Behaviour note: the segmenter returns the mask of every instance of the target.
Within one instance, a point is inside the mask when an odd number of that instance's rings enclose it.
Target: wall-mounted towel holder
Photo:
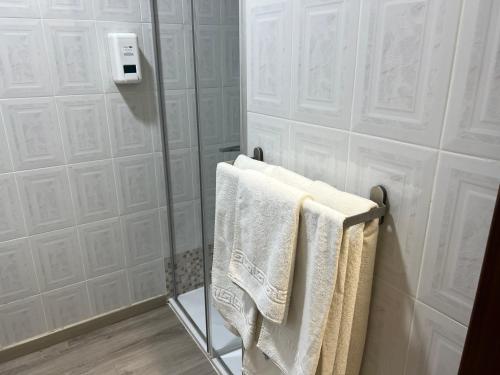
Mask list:
[[[381,185],[376,185],[371,188],[370,195],[370,200],[374,201],[379,206],[368,211],[357,215],[351,216],[346,218],[344,222],[344,228],[346,228],[358,224],[370,221],[379,218],[379,224],[383,223],[385,214],[387,213],[387,192],[385,188]],[[264,156],[263,151],[261,147],[255,147],[252,158],[259,161],[264,161]]]

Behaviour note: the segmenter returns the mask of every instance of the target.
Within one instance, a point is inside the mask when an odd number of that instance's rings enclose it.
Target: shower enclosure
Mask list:
[[[163,157],[168,204],[167,223],[170,233],[170,257],[166,259],[167,282],[170,289],[170,304],[190,333],[220,372],[241,373],[241,341],[224,327],[222,319],[211,306],[210,277],[215,207],[215,175],[217,162],[234,159],[240,150],[241,109],[240,86],[239,0],[154,0],[151,2],[156,55],[158,98],[159,110],[162,126],[158,139],[163,136],[163,144],[166,149]]]

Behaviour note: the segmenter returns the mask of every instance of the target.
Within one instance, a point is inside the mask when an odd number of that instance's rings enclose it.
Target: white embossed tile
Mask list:
[[[218,25],[220,22],[220,9],[221,5],[220,0],[193,0],[194,7],[195,13],[195,23],[202,25]]]
[[[240,5],[238,0],[221,0],[221,24],[226,25],[239,25],[239,12],[240,14],[239,5]]]
[[[33,98],[31,99],[17,99],[7,100],[2,103],[2,108],[8,137],[14,164],[16,170],[39,168],[63,164],[65,162],[55,103],[52,98]]]
[[[92,312],[97,315],[103,314],[123,307],[129,304],[129,293],[126,275],[126,271],[123,270],[93,279],[88,281],[88,287]]]
[[[16,174],[16,179],[18,183],[24,215],[29,233],[34,234],[62,228],[68,227],[74,224],[73,208],[71,200],[70,190],[66,168],[62,167],[56,167],[44,169],[24,172]]]
[[[288,117],[290,113],[290,81],[291,63],[292,25],[290,21],[292,17],[292,1],[248,1],[246,12],[247,20],[246,24],[247,72],[247,92],[248,110],[252,112]]]
[[[111,160],[107,160],[73,165],[69,165],[68,170],[73,198],[75,205],[76,215],[78,223],[85,223],[93,221],[106,219],[118,215],[118,210],[117,195],[112,164]]]
[[[93,5],[96,17],[96,19],[101,20],[118,21],[141,22],[141,15],[140,2],[137,0],[93,0]]]
[[[169,221],[167,207],[161,207],[159,211],[160,211],[160,224],[161,236],[161,240],[163,251],[163,255],[166,259],[171,257],[170,250],[170,234]]]
[[[81,244],[86,273],[88,278],[92,278],[116,271],[123,268],[125,264],[125,259],[120,222],[118,218],[111,219],[79,226],[78,231],[79,239]]]
[[[221,53],[221,31],[219,26],[207,25],[200,25],[196,33],[197,38],[196,51],[197,63],[196,67],[199,87],[206,88],[214,88],[221,87],[221,66],[222,62]]]
[[[290,142],[290,149],[295,150],[290,156],[289,168],[298,173],[313,180],[320,180],[330,184],[339,189],[343,190],[345,185],[348,144],[348,133],[323,127],[294,122],[291,127]]]
[[[167,205],[166,187],[165,174],[164,166],[163,153],[155,153],[154,158],[156,178],[158,196],[159,206],[162,207]],[[173,184],[176,181],[172,181]],[[174,153],[176,151],[171,151]],[[172,176],[174,174],[171,172]]]
[[[299,0],[294,19],[294,34],[293,46],[294,54],[292,70],[292,118],[303,121],[344,129],[349,129],[355,62],[355,56],[359,11],[359,0],[349,1],[315,1]]]
[[[433,180],[437,157],[437,152],[430,149],[367,136],[351,135],[350,162],[346,190],[365,197],[369,197],[370,188],[381,183],[388,191],[389,215],[386,215],[384,224],[380,229],[375,270],[376,275],[403,291],[414,296],[416,292],[432,189]]]
[[[360,374],[365,375],[397,375],[404,374],[405,361],[407,345],[409,340],[413,311],[414,302],[409,296],[399,291],[387,283],[377,278],[374,278],[372,297],[363,361]]]
[[[84,280],[82,257],[76,231],[73,227],[61,230],[34,236],[30,240],[41,290],[46,291],[51,290],[75,283]]]
[[[79,283],[47,293],[43,294],[43,303],[49,330],[53,330],[85,320],[91,316],[89,300],[86,283]]]
[[[19,239],[0,243],[0,304],[4,304],[36,294],[39,290],[35,276],[34,267],[31,253],[27,239]]]
[[[95,21],[51,20],[44,20],[43,22],[47,37],[50,64],[56,95],[83,94],[102,92],[102,81],[98,59],[98,49],[95,24]]]
[[[225,26],[221,28],[222,48],[222,74],[223,86],[232,86],[239,87],[240,77],[239,41],[239,30],[238,26]]]
[[[166,127],[168,136],[169,149],[173,149],[186,148],[190,146],[190,122],[188,116],[188,99],[185,90],[169,90],[165,91],[165,95]]]
[[[191,25],[184,25],[183,29],[184,33],[185,62],[186,78],[187,79],[186,83],[186,87],[190,89],[194,89],[195,87],[194,67],[193,46],[193,36],[192,29]]]
[[[49,63],[43,38],[41,21],[33,19],[0,19],[0,44],[2,47],[0,50],[0,97],[26,97],[48,95],[52,94],[51,78],[47,67]]]
[[[14,302],[0,307],[0,347],[11,345],[46,332],[47,328],[44,319],[44,315],[40,296],[35,296]]]
[[[223,113],[223,139],[225,143],[230,143],[235,145],[240,143],[240,128],[241,124],[240,107],[240,92],[239,87],[223,87],[223,95],[222,99]]]
[[[124,216],[121,219],[124,236],[124,242],[126,254],[126,263],[128,267],[134,266],[143,263],[159,258],[162,254],[159,214],[159,210],[155,210]]]
[[[180,253],[191,250],[197,249],[201,244],[201,233],[199,225],[200,217],[196,215],[196,210],[199,205],[199,201],[191,201],[187,202],[175,203],[173,211],[175,234],[175,252]]]
[[[37,2],[36,0],[0,0],[0,15],[3,17],[36,18],[40,16],[40,13]]]
[[[182,0],[183,8],[183,20],[184,24],[192,24],[192,11],[191,4],[192,4],[191,0]]]
[[[82,95],[78,96],[57,97],[56,100],[61,126],[63,141],[68,162],[72,163],[110,158],[111,151],[105,106],[105,102],[104,95]]]
[[[135,267],[128,270],[128,279],[132,298],[132,302],[137,302],[154,297],[164,295],[166,294],[164,261],[163,258],[147,263]]]
[[[205,146],[218,144],[222,142],[223,138],[222,107],[222,93],[220,88],[203,88],[205,89],[200,89],[198,99],[199,123],[198,125],[201,136],[201,144]]]
[[[247,128],[248,135],[247,146],[249,155],[252,155],[254,147],[262,147],[264,152],[264,160],[269,163],[279,165],[287,168],[289,164],[289,146],[291,121],[253,113],[248,113]]]
[[[184,29],[183,25],[160,25],[160,49],[163,79],[164,85],[167,90],[187,88],[186,75],[186,56],[185,47],[184,36]]]
[[[500,28],[497,23],[500,16],[500,2],[493,0],[465,1],[464,18],[461,26],[462,30],[458,41],[457,52],[450,91],[448,114],[446,120],[443,142],[443,147],[453,151],[500,159]]]
[[[0,241],[4,241],[24,236],[26,231],[22,214],[22,210],[15,179],[13,174],[0,174]]]
[[[78,19],[93,19],[94,15],[91,1],[87,0],[40,0],[40,6],[43,19],[44,18]]]
[[[415,311],[415,317],[412,326],[412,330],[407,360],[406,375],[453,375],[457,374],[459,368],[463,346],[465,339],[467,328],[444,315],[419,302],[416,302]]]
[[[160,23],[167,24],[183,24],[183,5],[182,1],[178,0],[159,0],[157,3],[158,16]]]
[[[3,122],[0,117],[0,173],[4,173],[7,172],[12,171],[12,164],[8,146],[7,141],[7,136],[5,131]]]
[[[155,183],[155,172],[153,154],[145,155],[115,159],[115,170],[117,183],[120,213],[130,213],[142,210],[156,208],[158,204],[157,199],[157,193]]]
[[[454,154],[442,153],[438,169],[436,184],[429,225],[430,229],[426,246],[421,279],[418,296],[420,300],[451,317],[464,325],[468,324],[475,296],[485,248],[500,180],[500,162],[471,158]]]
[[[224,161],[224,153],[220,152],[219,149],[223,145],[216,145],[214,146],[204,147],[203,152],[200,156],[200,160],[202,172],[203,184],[203,189],[215,189],[216,185],[216,173],[217,163]]]
[[[430,0],[414,2],[398,2],[390,0],[363,0],[359,36],[356,79],[353,110],[353,130],[366,133],[431,146],[438,146],[443,121],[457,29],[461,6],[461,1]]]
[[[172,198],[174,203],[191,200],[194,199],[193,164],[192,166],[191,149],[180,149],[170,151],[169,164],[171,179]],[[164,188],[164,183],[162,187]]]
[[[152,100],[150,95],[142,94],[126,94],[118,93],[116,94],[107,94],[106,98],[113,156],[123,156],[148,153],[152,152],[152,127],[151,122],[153,114],[150,102]]]

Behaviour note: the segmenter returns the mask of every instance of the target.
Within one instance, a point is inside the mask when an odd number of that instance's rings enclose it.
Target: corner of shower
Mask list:
[[[170,293],[169,304],[195,341],[220,374],[241,373],[241,340],[226,328],[222,318],[211,304],[210,286],[215,212],[215,170],[218,162],[234,159],[240,149],[242,121],[241,116],[240,73],[239,0],[197,0],[169,1],[151,0],[151,6],[155,52],[157,96],[164,154],[163,158],[170,251],[165,260],[167,279],[167,289]]]

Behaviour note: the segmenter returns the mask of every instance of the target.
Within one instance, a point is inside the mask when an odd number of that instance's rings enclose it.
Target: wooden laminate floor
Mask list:
[[[86,334],[0,365],[0,375],[80,375],[84,374],[101,375],[147,375],[182,374],[211,375],[215,374],[214,370],[171,310],[166,306],[152,311]]]

